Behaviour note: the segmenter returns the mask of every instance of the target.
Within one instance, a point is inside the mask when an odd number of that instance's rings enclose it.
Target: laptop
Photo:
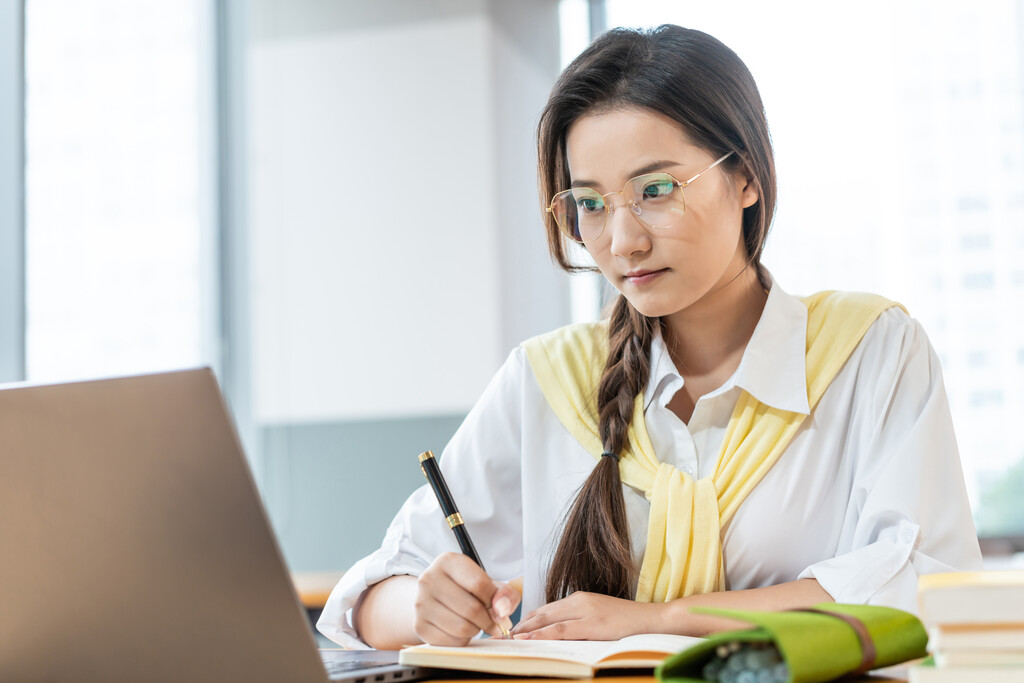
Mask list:
[[[0,681],[349,681],[353,683],[389,683],[423,678],[427,670],[397,665],[397,652],[324,651],[322,658],[274,537],[213,373],[207,368],[149,375],[50,385],[10,385],[0,388]],[[343,673],[330,678],[324,661]]]

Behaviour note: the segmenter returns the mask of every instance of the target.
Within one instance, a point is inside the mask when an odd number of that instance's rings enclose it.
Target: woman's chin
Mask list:
[[[659,318],[675,312],[675,308],[663,301],[654,300],[650,297],[633,297],[626,295],[627,300],[637,311],[646,317],[651,318]]]

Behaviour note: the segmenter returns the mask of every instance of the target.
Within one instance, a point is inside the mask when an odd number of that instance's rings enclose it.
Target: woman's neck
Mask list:
[[[767,293],[760,282],[756,267],[744,264],[742,270],[724,285],[710,292],[692,306],[662,319],[666,346],[675,365],[685,378],[706,378],[713,383],[712,389],[724,382],[735,370],[759,320],[767,298]]]

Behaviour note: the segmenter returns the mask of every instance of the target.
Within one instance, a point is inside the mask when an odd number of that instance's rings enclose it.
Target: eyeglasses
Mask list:
[[[609,214],[613,211],[610,196],[621,193],[627,205],[639,222],[651,229],[666,229],[678,224],[685,211],[685,201],[682,190],[706,172],[714,168],[732,155],[731,150],[706,168],[682,183],[668,173],[651,173],[638,176],[628,180],[620,192],[611,192],[603,195],[588,187],[572,188],[555,194],[546,211],[552,214],[560,229],[570,238],[581,243],[593,242],[602,234]]]

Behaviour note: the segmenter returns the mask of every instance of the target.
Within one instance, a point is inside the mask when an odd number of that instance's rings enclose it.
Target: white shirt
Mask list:
[[[928,572],[981,569],[981,556],[968,501],[938,359],[919,323],[893,307],[876,320],[783,454],[721,531],[727,589],[757,588],[813,576],[836,602],[882,604],[916,612],[917,576]],[[487,571],[497,581],[523,576],[523,615],[542,604],[546,570],[575,494],[596,463],[593,457],[565,430],[545,400],[521,346],[513,350],[442,454],[440,465]],[[697,478],[711,475],[730,416],[743,389],[768,406],[808,414],[805,351],[807,308],[773,284],[763,312],[735,373],[719,389],[699,398],[688,424],[665,407],[684,383],[659,334],[652,342],[650,379],[644,394],[646,426],[658,457]],[[440,552],[460,550],[430,489],[425,485],[410,496],[392,522],[379,549],[353,566],[335,587],[316,627],[326,636],[346,647],[364,647],[352,625],[350,612],[368,586],[397,574],[419,575]],[[637,568],[643,556],[650,507],[642,492],[624,485],[623,490]]]

